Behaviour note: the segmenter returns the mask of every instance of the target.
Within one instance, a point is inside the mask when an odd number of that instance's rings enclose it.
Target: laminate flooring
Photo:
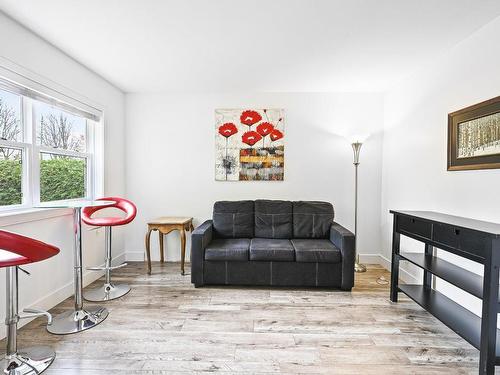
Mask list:
[[[39,318],[20,329],[18,338],[19,348],[39,344],[51,345],[57,351],[57,358],[46,374],[60,375],[141,374],[343,374],[477,374],[479,354],[477,350],[409,299],[401,295],[399,304],[389,302],[389,285],[378,285],[376,279],[382,275],[389,279],[389,273],[378,265],[369,265],[366,274],[356,274],[356,285],[351,293],[325,289],[270,288],[254,287],[204,287],[195,289],[191,284],[189,275],[181,276],[179,263],[153,263],[152,275],[147,275],[145,264],[131,262],[128,266],[112,272],[114,283],[128,282],[133,290],[123,298],[105,303],[110,312],[107,320],[92,329],[74,335],[56,336],[46,332],[43,319]],[[73,308],[71,297],[50,311],[54,314]],[[89,287],[100,285],[101,279]]]

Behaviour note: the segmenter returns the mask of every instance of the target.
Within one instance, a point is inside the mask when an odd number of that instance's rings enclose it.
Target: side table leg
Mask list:
[[[191,220],[189,227],[189,231],[192,233],[194,230],[193,222]],[[192,254],[190,251],[190,262],[192,262]]]
[[[151,229],[148,229],[145,239],[146,252],[147,262],[147,270],[148,274],[151,274],[151,260],[150,247],[150,243]]]
[[[185,275],[184,263],[185,263],[185,256],[186,238],[186,234],[184,228],[182,228],[180,232],[181,240],[181,274],[184,275]]]
[[[160,229],[159,231],[159,242],[160,258],[160,262],[163,263],[164,263],[164,235]]]

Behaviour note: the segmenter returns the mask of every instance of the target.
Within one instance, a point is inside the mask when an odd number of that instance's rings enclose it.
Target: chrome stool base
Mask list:
[[[99,324],[107,318],[109,313],[106,308],[99,306],[89,306],[81,310],[65,312],[55,317],[54,318],[51,325],[47,326],[47,331],[53,334],[62,335],[80,332],[91,328]]]
[[[111,280],[111,271],[126,266],[128,263],[123,263],[117,266],[112,266],[112,249],[111,234],[112,226],[105,226],[105,248],[106,252],[105,259],[105,266],[91,267],[87,268],[88,270],[99,271],[104,271],[104,283],[101,287],[94,289],[85,291],[83,297],[86,301],[103,302],[116,299],[121,297],[128,293],[131,289],[129,285],[125,284],[113,284]]]
[[[3,358],[0,362],[0,369],[7,375],[34,375],[39,374],[46,370],[51,365],[55,358],[56,354],[51,348],[43,346],[38,347],[31,347],[23,349],[12,355],[8,358]]]
[[[84,299],[88,301],[98,302],[107,301],[119,298],[127,294],[131,289],[128,284],[120,284],[114,285],[116,284],[108,283],[110,284],[105,284],[99,288],[94,289],[90,290],[84,292]]]

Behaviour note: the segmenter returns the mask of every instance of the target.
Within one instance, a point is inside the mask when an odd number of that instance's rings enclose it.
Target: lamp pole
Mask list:
[[[366,266],[365,266],[359,262],[358,246],[358,229],[357,231],[358,223],[358,167],[360,163],[359,159],[362,142],[357,141],[352,143],[352,146],[354,154],[354,158],[353,163],[355,167],[355,200],[354,219],[355,251],[355,264],[354,268],[355,272],[366,272]]]

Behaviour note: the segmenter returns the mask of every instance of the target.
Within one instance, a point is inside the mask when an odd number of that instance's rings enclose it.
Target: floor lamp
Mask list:
[[[363,143],[359,140],[356,140],[351,143],[354,154],[354,158],[353,162],[355,169],[355,198],[354,221],[355,248],[355,267],[354,265],[355,272],[366,272],[366,266],[360,263],[359,259],[358,248],[358,186],[358,167],[360,163],[359,159],[361,147]]]

